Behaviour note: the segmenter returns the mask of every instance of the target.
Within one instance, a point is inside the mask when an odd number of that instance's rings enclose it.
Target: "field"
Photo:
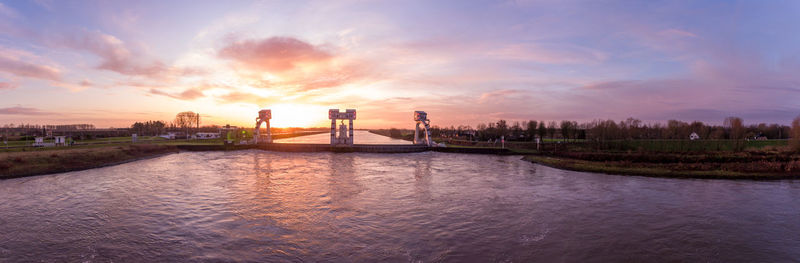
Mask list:
[[[86,169],[115,164],[178,151],[175,146],[165,145],[139,144],[113,146],[109,145],[97,146],[84,146],[53,148],[30,151],[12,151],[0,152],[0,179],[10,178],[50,173],[55,173]]]
[[[139,137],[138,143],[131,143],[131,137],[112,137],[106,138],[80,141],[70,146],[44,147],[31,147],[32,141],[14,141],[0,145],[0,168],[0,179],[79,170],[105,166],[179,151],[179,145],[223,145],[223,139],[187,139],[170,140],[159,137]],[[278,139],[309,135],[328,132],[308,132],[277,134],[273,135],[273,139]]]
[[[760,141],[752,140],[748,141],[740,140],[698,140],[694,141],[686,140],[618,140],[611,141],[587,143],[586,147],[610,151],[633,151],[656,152],[703,152],[726,151],[733,151],[747,149],[760,149],[766,147],[780,147],[788,145],[788,140],[766,140]]]

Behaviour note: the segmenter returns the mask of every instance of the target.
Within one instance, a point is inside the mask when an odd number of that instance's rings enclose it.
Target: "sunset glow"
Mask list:
[[[271,108],[275,112],[273,126],[325,126],[325,111],[330,108],[358,108],[360,128],[411,127],[410,115],[415,109],[429,112],[435,125],[469,125],[496,120],[576,120],[640,118],[647,123],[675,119],[720,123],[725,116],[740,116],[747,121],[788,123],[797,113],[800,55],[797,16],[800,10],[799,2],[717,1],[677,3],[673,1],[607,1],[586,3],[557,1],[288,1],[284,2],[238,1],[156,1],[128,2],[0,1],[0,121],[7,123],[92,123],[100,127],[128,127],[132,121],[171,120],[178,111],[196,111],[204,115],[203,124],[250,125],[258,109]]]

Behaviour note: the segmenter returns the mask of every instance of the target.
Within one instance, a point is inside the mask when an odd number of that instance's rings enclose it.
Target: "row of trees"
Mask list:
[[[655,123],[647,124],[638,119],[632,118],[617,122],[613,120],[598,120],[582,123],[566,120],[558,122],[554,121],[549,122],[532,120],[510,124],[506,119],[491,123],[480,124],[474,129],[469,126],[447,127],[443,128],[434,126],[432,130],[433,136],[446,137],[457,137],[478,140],[484,140],[499,139],[502,135],[506,140],[527,141],[532,141],[536,138],[545,138],[558,139],[566,141],[582,139],[599,141],[606,140],[621,140],[644,139],[652,140],[663,139],[688,139],[691,133],[697,133],[701,139],[742,139],[763,136],[770,139],[786,139],[790,137],[791,128],[785,125],[760,123],[746,126],[741,118],[735,117],[729,117],[724,120],[723,125],[712,125],[697,121],[691,123],[675,120],[670,120],[665,123]]]
[[[157,136],[164,133],[168,125],[162,121],[147,121],[145,122],[137,122],[131,125],[131,132],[139,135],[150,136]]]
[[[135,122],[130,128],[132,133],[136,133],[140,135],[145,135],[156,136],[162,134],[167,131],[183,130],[188,134],[190,129],[195,127],[199,128],[199,120],[200,122],[199,114],[189,111],[178,113],[172,122],[168,123],[159,120],[155,121]]]
[[[75,124],[53,125],[47,124],[43,125],[35,124],[27,124],[23,123],[19,124],[8,123],[0,126],[0,128],[5,129],[36,130],[46,129],[47,130],[56,130],[61,131],[65,130],[69,131],[78,130],[92,130],[96,127],[92,124]]]

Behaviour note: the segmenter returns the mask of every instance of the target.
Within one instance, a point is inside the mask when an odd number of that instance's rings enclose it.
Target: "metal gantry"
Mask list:
[[[331,121],[331,137],[330,142],[332,146],[341,145],[353,145],[353,122],[356,118],[356,109],[348,109],[344,112],[340,112],[339,109],[329,109],[329,118]],[[336,133],[337,130],[336,123],[337,120],[343,120],[339,128],[339,135],[337,138]],[[349,122],[346,126],[343,122],[346,118]]]
[[[416,121],[416,125],[414,139],[414,144],[432,146],[433,143],[431,139],[430,128],[430,120],[427,119],[427,113],[423,111],[414,111],[414,121]],[[421,138],[421,128],[423,129],[424,138]],[[422,123],[422,127],[420,127]]]
[[[259,111],[259,115],[256,119],[256,124],[254,134],[255,134],[254,139],[256,144],[262,142],[260,137],[260,128],[262,123],[266,123],[266,132],[265,136],[263,143],[272,143],[271,130],[270,125],[271,113],[271,109],[263,109]]]
[[[330,142],[331,146],[352,146],[354,143],[354,121],[357,115],[355,109],[346,109],[344,113],[337,109],[329,109],[329,118],[331,122]],[[414,144],[419,145],[434,146],[431,136],[430,126],[430,122],[425,111],[414,111],[414,120],[416,123],[414,138]],[[271,131],[270,127],[271,109],[263,109],[259,111],[259,115],[256,119],[255,134],[254,143],[272,143]],[[266,124],[266,133],[263,137],[260,133],[260,128],[262,124]],[[337,120],[340,120],[341,122],[337,129]],[[348,120],[348,124],[344,124],[344,120]]]

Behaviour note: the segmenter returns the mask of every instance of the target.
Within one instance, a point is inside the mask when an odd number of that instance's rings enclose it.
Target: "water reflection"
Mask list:
[[[409,141],[397,139],[371,133],[367,131],[357,130],[354,133],[354,144],[411,144],[411,142]],[[302,143],[325,144],[330,143],[330,133],[322,133],[324,134],[319,134],[275,140],[276,143]]]
[[[314,153],[281,153],[254,151],[183,153],[111,167],[63,174],[0,181],[0,261],[135,261],[139,262],[212,261],[247,261],[270,262],[301,261],[481,261],[789,261],[800,258],[800,226],[795,219],[800,218],[800,184],[789,181],[773,182],[686,180],[615,176],[563,171],[534,165],[513,156],[462,155],[429,152],[408,154]]]

